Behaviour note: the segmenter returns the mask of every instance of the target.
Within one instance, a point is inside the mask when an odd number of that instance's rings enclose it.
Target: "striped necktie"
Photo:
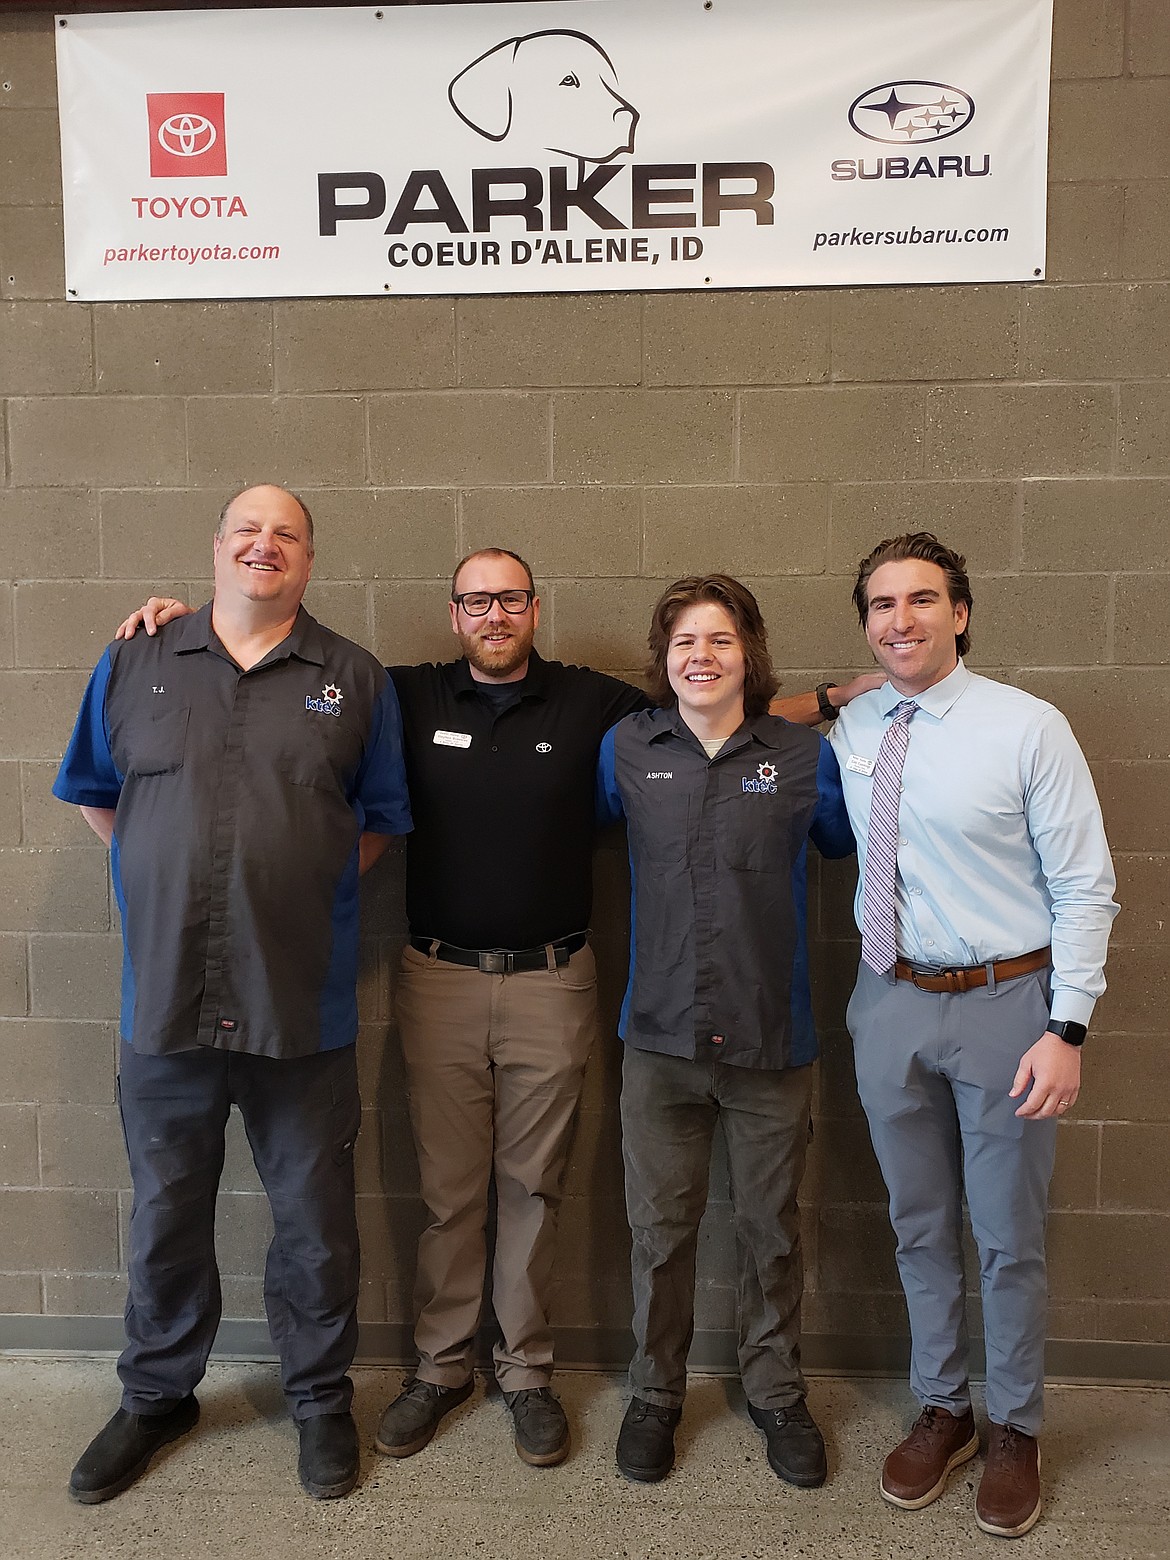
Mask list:
[[[895,707],[892,720],[883,737],[873,774],[863,889],[862,961],[878,974],[886,974],[896,962],[896,884],[900,783],[909,741],[909,723],[918,706],[913,700],[904,700]]]

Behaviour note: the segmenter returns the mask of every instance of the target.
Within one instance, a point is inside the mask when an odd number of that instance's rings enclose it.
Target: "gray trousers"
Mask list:
[[[803,1273],[797,1193],[804,1167],[809,1132],[812,1068],[761,1070],[671,1057],[625,1047],[621,1103],[627,1210],[632,1236],[631,1257],[635,1351],[628,1376],[634,1395],[661,1406],[681,1406],[686,1390],[686,1361],[694,1330],[694,1298],[697,1237],[707,1199],[712,1140],[717,1121],[723,1130],[729,1162],[737,1257],[738,1356],[742,1381],[748,1400],[759,1408],[791,1407],[807,1394],[800,1366],[800,1314]]]
[[[1044,1033],[1049,1013],[1047,971],[960,994],[923,993],[908,982],[879,977],[862,964],[846,1018],[854,1043],[858,1088],[889,1195],[900,1276],[908,1307],[912,1339],[911,1386],[920,1403],[961,1413],[970,1405],[961,1201],[965,1191],[979,1261],[986,1353],[986,1404],[990,1420],[1036,1436],[1041,1425],[1046,1319],[1045,1233],[1048,1189],[1054,1161],[1057,1122],[1020,1120],[1009,1092],[1022,1055]]]
[[[232,1102],[238,1106],[272,1213],[274,1230],[265,1265],[264,1298],[272,1338],[280,1356],[282,1385],[295,1421],[349,1409],[353,1387],[347,1375],[356,1348],[359,1259],[355,1206],[354,1147],[361,1120],[354,1046],[286,1060],[202,1048],[164,1056],[143,1055],[121,1042],[118,1093],[134,1191],[129,1233],[129,1292],[125,1314],[127,1343],[118,1363],[126,1411],[140,1414],[161,1413],[195,1388],[203,1376],[221,1315],[221,1292],[214,1237],[216,1201],[225,1152],[225,1130]]]

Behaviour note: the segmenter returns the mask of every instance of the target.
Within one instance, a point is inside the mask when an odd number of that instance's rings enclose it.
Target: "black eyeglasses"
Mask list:
[[[470,617],[486,616],[493,602],[498,601],[503,610],[510,615],[521,615],[530,608],[536,592],[529,589],[512,589],[499,592],[470,592],[452,595],[452,601]]]

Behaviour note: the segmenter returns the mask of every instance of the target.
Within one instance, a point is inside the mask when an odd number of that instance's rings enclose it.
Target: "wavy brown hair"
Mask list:
[[[887,563],[914,560],[937,565],[944,573],[949,600],[952,606],[962,603],[967,607],[968,619],[964,631],[956,636],[957,655],[966,656],[971,643],[969,630],[973,601],[964,555],[946,546],[933,533],[921,531],[883,540],[859,563],[853,599],[863,631],[866,626],[869,606],[868,583],[874,571]]]
[[[744,705],[745,715],[750,718],[766,713],[769,703],[779,686],[767,645],[767,633],[758,604],[753,594],[740,582],[724,573],[680,578],[666,590],[654,608],[648,639],[650,655],[646,673],[651,698],[664,709],[676,706],[677,699],[667,674],[667,653],[674,625],[685,610],[696,605],[712,603],[724,609],[732,619],[738,634],[745,661]]]

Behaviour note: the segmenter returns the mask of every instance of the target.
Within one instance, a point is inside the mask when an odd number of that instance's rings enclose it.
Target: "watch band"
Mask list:
[[[826,721],[835,721],[840,713],[839,708],[833,705],[828,697],[828,690],[838,686],[834,681],[824,681],[816,687],[815,692],[822,719]]]
[[[1054,1034],[1072,1046],[1079,1047],[1083,1045],[1087,1035],[1087,1025],[1073,1021],[1050,1021],[1047,1025],[1047,1032]]]

